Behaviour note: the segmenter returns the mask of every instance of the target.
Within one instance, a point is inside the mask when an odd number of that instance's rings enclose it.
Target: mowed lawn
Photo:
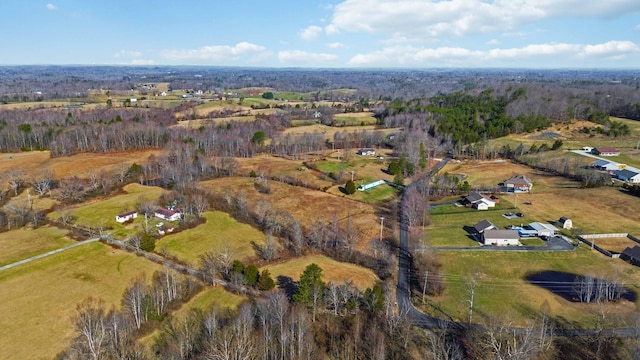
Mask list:
[[[548,307],[551,315],[576,321],[587,326],[594,326],[595,314],[599,312],[598,305],[573,303],[541,287],[529,284],[525,278],[532,273],[551,270],[576,274],[591,274],[598,277],[606,278],[617,273],[624,279],[625,286],[638,294],[640,290],[640,269],[628,264],[621,260],[608,258],[585,247],[580,247],[574,251],[567,252],[443,251],[436,252],[442,265],[446,289],[443,295],[428,299],[431,303],[456,319],[466,322],[468,314],[468,277],[473,276],[477,281],[473,317],[474,322],[489,322],[491,317],[500,317],[504,320],[510,320],[522,325],[544,307]],[[638,304],[623,300],[617,303],[606,304],[602,307],[609,315],[607,320],[614,320],[614,315],[623,317],[638,311]],[[433,311],[434,307],[428,307],[429,311]]]
[[[255,258],[256,254],[252,242],[261,247],[264,243],[265,236],[261,231],[246,224],[238,222],[226,213],[218,211],[204,212],[206,222],[194,228],[185,230],[178,233],[165,236],[156,243],[156,250],[163,252],[170,256],[175,256],[179,259],[186,262],[192,266],[198,266],[200,256],[209,251],[216,253],[228,249],[234,258],[244,261]]]
[[[160,270],[162,266],[123,251],[113,249],[100,243],[90,243],[29,263],[0,272],[0,351],[2,359],[29,359],[52,358],[70,344],[69,340],[74,336],[71,318],[74,313],[76,305],[89,296],[102,299],[108,307],[120,307],[122,295],[133,279],[144,274],[149,279],[155,270]]]
[[[293,259],[283,263],[265,266],[260,270],[268,269],[272,277],[277,282],[278,276],[290,277],[293,281],[298,281],[300,276],[308,265],[314,263],[322,269],[322,279],[327,283],[332,283],[338,285],[350,281],[361,290],[372,287],[379,279],[372,270],[356,265],[348,263],[339,262],[323,255],[313,255]]]
[[[0,266],[2,266],[69,245],[75,242],[65,236],[69,231],[49,226],[44,226],[36,229],[28,229],[24,228],[0,233]]]
[[[141,200],[148,201],[157,200],[165,190],[159,187],[148,186],[132,183],[123,188],[126,194],[116,196],[91,202],[77,206],[52,212],[48,215],[49,219],[56,220],[66,211],[70,211],[75,218],[74,223],[96,229],[101,225],[106,229],[113,229],[111,235],[115,237],[123,237],[134,232],[139,231],[144,218],[139,216],[132,224],[120,224],[115,221],[115,216],[125,211],[135,209],[135,204]]]

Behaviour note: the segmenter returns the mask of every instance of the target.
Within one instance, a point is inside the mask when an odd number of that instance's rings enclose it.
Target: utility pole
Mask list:
[[[425,299],[427,283],[428,275],[428,270],[426,270],[425,273],[425,279],[423,288],[422,301],[423,305],[425,303]]]
[[[382,242],[383,234],[383,227],[384,217],[380,217],[381,221],[380,230],[380,242]]]
[[[355,171],[353,169],[351,172],[352,177],[351,175],[351,180],[353,183],[354,179],[354,175]]]

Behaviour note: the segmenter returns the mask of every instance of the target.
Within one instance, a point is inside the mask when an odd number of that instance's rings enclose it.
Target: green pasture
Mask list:
[[[227,214],[219,211],[204,212],[206,222],[196,227],[163,237],[156,244],[156,251],[164,252],[169,256],[173,256],[193,266],[198,266],[200,256],[209,251],[218,252],[228,249],[234,259],[245,260],[257,257],[252,242],[261,247],[264,243],[265,235],[257,229],[237,221]]]
[[[22,228],[0,233],[0,266],[5,265],[47,252],[75,243],[74,241],[65,236],[69,231],[50,226],[45,226],[35,229]]]
[[[335,115],[333,123],[337,126],[351,126],[370,125],[374,125],[377,123],[377,119],[372,116],[350,116],[347,114],[343,114],[339,115]]]
[[[443,295],[429,299],[430,306],[424,307],[428,311],[441,317],[443,312],[460,321],[466,321],[468,316],[469,285],[473,277],[476,281],[473,322],[488,323],[493,318],[498,317],[522,325],[529,319],[540,313],[542,308],[548,308],[551,316],[570,319],[584,326],[593,326],[594,314],[602,310],[612,315],[616,313],[623,316],[637,311],[637,303],[624,302],[605,304],[583,304],[569,301],[541,287],[527,283],[525,277],[532,273],[551,270],[576,274],[590,274],[605,278],[616,273],[622,276],[626,287],[637,293],[639,289],[640,270],[618,259],[611,259],[583,247],[567,252],[452,251],[438,251],[437,256],[443,265],[444,281],[446,289]],[[610,324],[615,318],[611,316],[606,319]]]
[[[162,266],[124,251],[116,250],[97,241],[80,246],[0,272],[0,350],[0,357],[18,359],[50,359],[69,345],[69,341],[74,335],[71,317],[74,313],[76,305],[88,297],[98,298],[104,301],[107,308],[120,308],[122,295],[134,279],[145,274],[148,279],[156,270],[160,270]]]

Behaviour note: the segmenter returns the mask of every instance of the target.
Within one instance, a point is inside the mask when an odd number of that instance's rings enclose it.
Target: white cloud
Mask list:
[[[131,65],[154,65],[156,64],[154,60],[144,59],[135,59],[131,61]]]
[[[347,48],[348,47],[344,44],[340,42],[333,42],[326,45],[330,48],[335,49]]]
[[[131,51],[125,50],[121,50],[114,54],[115,59],[116,58],[138,58],[142,57],[142,53],[138,51]]]
[[[484,44],[491,45],[499,45],[501,42],[499,40],[495,39],[492,39],[488,41]]]
[[[597,61],[602,58],[611,61],[622,60],[629,56],[640,56],[640,46],[630,41],[610,41],[599,44],[572,44],[562,43],[534,44],[516,48],[497,48],[485,51],[454,47],[422,48],[410,46],[391,46],[375,52],[364,54],[359,54],[351,58],[348,65],[365,67],[388,66],[420,67],[441,66],[493,66],[497,64],[515,64],[519,66],[524,63],[530,64],[537,59],[546,58],[552,66],[558,66],[558,59],[563,60]]]
[[[57,8],[57,6],[51,3],[48,3],[46,6],[47,9],[50,10],[56,10]]]
[[[640,11],[640,1],[634,0],[589,1],[575,0],[451,0],[447,1],[429,0],[420,1],[414,0],[346,0],[335,6],[331,22],[324,28],[327,34],[336,34],[344,31],[378,33],[394,38],[428,39],[445,35],[463,36],[473,34],[507,31],[523,25],[556,16],[568,16],[613,17],[634,12]]]
[[[307,41],[311,41],[316,39],[322,32],[322,28],[318,26],[310,26],[305,29],[304,29],[300,32],[300,36],[303,40]]]
[[[284,51],[280,51],[278,54],[278,58],[281,63],[286,64],[294,64],[298,66],[311,65],[315,66],[326,65],[334,63],[338,58],[336,55],[323,53],[312,53],[304,51],[298,50],[288,50]]]
[[[233,46],[224,45],[204,46],[196,49],[178,50],[163,50],[161,54],[166,58],[173,61],[187,62],[229,62],[241,60],[250,60],[251,57],[263,55],[266,50],[265,47],[247,42],[240,42]]]

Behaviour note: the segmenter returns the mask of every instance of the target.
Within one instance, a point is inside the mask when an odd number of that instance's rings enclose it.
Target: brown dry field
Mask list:
[[[608,251],[620,253],[626,248],[629,247],[633,248],[635,246],[639,244],[632,240],[626,237],[613,237],[609,238],[599,238],[595,239],[595,245],[596,245]],[[587,238],[588,241],[594,241],[590,238]]]
[[[362,202],[355,201],[345,197],[339,197],[320,191],[289,185],[270,180],[271,194],[261,194],[254,187],[252,178],[234,177],[231,178],[223,178],[201,182],[204,187],[220,192],[230,190],[234,193],[244,190],[248,202],[253,208],[259,201],[268,201],[273,206],[288,212],[306,227],[310,226],[315,221],[323,221],[330,224],[335,214],[340,222],[344,226],[348,216],[351,215],[352,225],[358,230],[364,235],[355,243],[355,248],[361,251],[369,251],[368,243],[371,238],[375,238],[379,231],[379,218],[373,206]]]
[[[302,170],[297,170],[303,166],[303,162],[299,160],[291,160],[279,157],[264,155],[260,155],[250,158],[237,158],[239,166],[238,171],[240,174],[249,175],[252,170],[258,175],[263,175],[269,177],[289,176],[300,180],[307,184],[311,187],[319,189],[333,185],[331,181],[324,179],[324,175],[316,171],[310,169]],[[308,159],[315,158],[318,154],[308,155]]]
[[[513,175],[518,174],[524,174],[533,181],[533,188],[531,193],[518,194],[516,204],[516,196],[512,194],[500,194],[501,199],[505,200],[517,205],[518,209],[528,216],[542,222],[556,221],[562,216],[566,216],[572,219],[574,228],[579,228],[584,234],[595,233],[607,233],[624,232],[636,235],[640,234],[640,214],[637,210],[640,206],[640,198],[627,195],[616,188],[606,187],[587,189],[580,188],[580,183],[561,177],[552,175],[521,165],[508,162],[477,162],[448,164],[441,172],[447,171],[452,174],[466,174],[472,187],[479,186],[494,186]],[[524,204],[531,201],[531,205]]]
[[[130,165],[134,162],[140,164],[146,162],[150,155],[158,156],[162,150],[146,150],[142,151],[107,153],[82,153],[67,157],[62,157],[50,158],[50,151],[37,151],[14,153],[4,153],[0,154],[0,174],[12,169],[22,169],[28,176],[36,174],[40,170],[48,168],[52,170],[56,178],[62,178],[75,175],[79,177],[85,177],[93,171],[104,169],[108,171],[120,164],[125,164]]]
[[[323,255],[310,255],[308,256],[300,257],[283,262],[270,264],[261,268],[260,270],[268,269],[272,277],[275,279],[279,276],[284,276],[289,277],[294,281],[299,281],[300,276],[308,265],[314,263],[322,269],[322,279],[327,283],[332,283],[339,286],[345,282],[351,282],[362,291],[373,286],[379,279],[372,270],[354,264],[339,262]]]
[[[335,133],[344,131],[348,132],[369,131],[379,131],[388,134],[394,132],[398,130],[397,128],[390,128],[378,129],[376,125],[355,126],[335,127],[318,124],[308,125],[304,126],[292,127],[285,129],[283,133],[288,134],[298,135],[306,133],[320,133],[324,134],[326,139],[333,140]]]

